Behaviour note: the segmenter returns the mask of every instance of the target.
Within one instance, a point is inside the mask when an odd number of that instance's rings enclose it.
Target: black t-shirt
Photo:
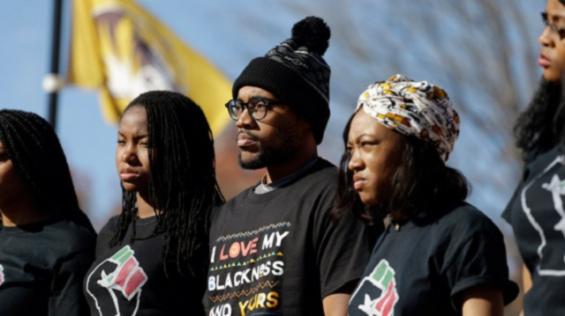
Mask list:
[[[363,271],[368,259],[371,245],[364,225],[349,215],[336,222],[329,216],[336,191],[337,169],[325,160],[320,159],[296,179],[268,193],[256,194],[251,187],[215,211],[212,221],[210,236],[210,263],[207,292],[204,300],[209,315],[323,315],[322,298],[337,292],[350,293]]]
[[[486,286],[499,288],[503,290],[505,302],[511,302],[516,296],[519,288],[509,280],[503,236],[495,225],[483,214],[470,205],[465,204],[442,216],[437,220],[419,224],[409,221],[401,225],[391,223],[377,241],[363,278],[351,298],[349,305],[350,316],[365,315],[395,316],[408,315],[460,315],[460,294],[466,290],[478,286]]]
[[[97,241],[96,258],[84,280],[84,290],[90,309],[90,314],[98,316],[110,316],[119,315],[124,316],[137,315],[141,316],[156,315],[203,315],[202,297],[204,292],[205,280],[203,275],[198,279],[185,276],[179,276],[176,271],[168,271],[166,276],[163,266],[163,250],[165,239],[163,234],[154,234],[157,223],[157,217],[137,219],[135,223],[135,237],[132,242],[133,224],[129,226],[125,237],[119,245],[110,247],[109,243],[117,229],[118,217],[113,217],[101,230]]]
[[[526,166],[523,180],[519,185],[502,216],[512,225],[520,253],[532,277],[532,287],[526,294],[524,300],[524,307],[525,315],[565,315],[565,211],[563,205],[565,201],[565,148],[559,146],[539,156],[532,162]]]
[[[89,312],[81,290],[82,280],[94,257],[95,233],[70,221],[60,220],[15,227],[0,227],[0,315],[24,315],[29,316],[44,315],[81,316]]]

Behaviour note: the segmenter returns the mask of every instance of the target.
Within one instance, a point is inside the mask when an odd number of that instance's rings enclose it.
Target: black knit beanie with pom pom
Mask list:
[[[329,105],[329,92],[330,68],[322,57],[329,45],[330,29],[322,19],[310,16],[300,21],[293,26],[291,37],[269,51],[265,56],[253,59],[234,82],[232,93],[235,99],[240,88],[247,85],[260,87],[272,93],[281,102],[289,105],[303,118],[309,123],[312,128],[317,144],[321,143],[330,114]]]

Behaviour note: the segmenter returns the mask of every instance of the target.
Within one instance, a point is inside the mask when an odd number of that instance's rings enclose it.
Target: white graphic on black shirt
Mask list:
[[[552,193],[552,198],[554,205],[555,209],[561,217],[561,219],[554,227],[555,231],[559,231],[565,236],[565,213],[563,208],[563,204],[561,196],[565,195],[565,181],[560,180],[558,175],[554,174],[552,178],[550,183],[545,183],[541,186]]]
[[[541,224],[538,222],[534,216],[526,198],[526,194],[533,184],[537,182],[538,179],[547,174],[547,172],[558,164],[565,164],[565,156],[558,156],[555,160],[548,165],[541,174],[525,186],[521,193],[521,203],[524,211],[529,222],[539,235],[541,242],[537,249],[538,256],[540,257],[540,265],[537,267],[539,275],[550,276],[565,276],[565,256],[560,257],[563,269],[555,269],[555,267],[548,267],[544,266],[544,252],[547,245],[547,238],[546,236],[549,232],[544,231]],[[555,212],[559,215],[560,220],[552,227],[554,231],[560,232],[564,239],[562,241],[565,245],[565,213],[562,196],[565,196],[565,181],[561,180],[557,174],[554,174],[551,178],[550,182],[541,184],[542,188],[550,193]]]
[[[135,316],[138,310],[143,285],[147,282],[148,278],[135,256],[134,251],[128,244],[115,253],[114,255],[98,264],[88,276],[86,286],[87,292],[95,302],[96,308],[101,316],[111,315],[113,316],[130,315]],[[107,304],[100,304],[101,301],[107,302],[112,301],[112,307]],[[106,291],[100,291],[93,288],[96,287],[106,289]],[[93,292],[97,293],[94,296]]]
[[[0,287],[5,281],[4,268],[0,263]]]
[[[263,226],[257,229],[219,237],[215,242],[211,250],[210,265],[208,284],[208,298],[211,304],[209,316],[252,315],[270,315],[279,311],[281,297],[280,292],[280,281],[285,271],[284,253],[282,245],[284,240],[290,233],[290,222],[285,222]]]
[[[360,311],[369,316],[394,316],[394,308],[399,298],[396,287],[395,271],[386,259],[382,259],[368,276],[364,277],[351,297],[350,306],[356,306]]]

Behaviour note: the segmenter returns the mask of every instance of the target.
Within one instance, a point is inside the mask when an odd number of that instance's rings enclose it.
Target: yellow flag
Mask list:
[[[133,0],[73,0],[73,24],[68,79],[69,83],[82,87],[100,90],[100,94],[103,112],[106,119],[115,122],[130,100],[143,92],[150,90],[176,90],[189,96],[201,106],[215,135],[223,128],[229,119],[223,105],[231,96],[231,84],[221,72],[201,55],[186,45],[168,28]]]

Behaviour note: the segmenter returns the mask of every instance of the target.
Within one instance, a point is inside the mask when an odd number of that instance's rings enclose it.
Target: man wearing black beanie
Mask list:
[[[233,97],[226,105],[230,117],[235,120],[238,133],[239,160],[242,168],[253,169],[265,168],[266,172],[260,183],[246,190],[215,211],[211,219],[210,238],[210,263],[205,304],[210,315],[346,315],[349,296],[361,275],[369,257],[370,242],[364,226],[349,214],[337,220],[331,216],[337,181],[337,168],[317,155],[317,146],[322,140],[329,116],[329,90],[330,68],[322,57],[328,46],[330,30],[321,18],[307,17],[293,26],[291,38],[271,49],[265,56],[253,59],[234,82]]]

